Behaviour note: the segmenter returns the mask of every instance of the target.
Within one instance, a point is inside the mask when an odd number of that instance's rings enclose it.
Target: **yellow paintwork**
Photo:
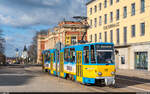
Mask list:
[[[91,78],[102,77],[108,77],[115,76],[111,74],[111,72],[115,72],[115,65],[83,65],[83,77]],[[98,72],[101,72],[102,74],[100,77],[98,74]]]
[[[91,28],[89,28],[87,33],[88,39],[89,42],[91,40],[89,35],[92,35],[92,42],[95,42],[95,34],[97,34],[97,42],[100,42],[99,38],[99,34],[101,31],[102,35],[102,41],[103,43],[105,39],[104,34],[104,32],[107,32],[107,42],[110,42],[110,30],[113,30],[113,41],[116,46],[117,40],[116,42],[117,38],[116,29],[119,28],[120,30],[120,44],[124,44],[124,33],[123,28],[126,27],[127,27],[127,44],[135,43],[148,42],[150,41],[150,37],[149,39],[150,34],[149,30],[150,22],[149,17],[150,19],[150,12],[149,14],[150,8],[150,0],[145,0],[145,12],[141,13],[141,9],[140,11],[141,5],[141,0],[119,0],[118,4],[115,0],[114,0],[113,5],[110,5],[110,0],[107,0],[107,8],[104,8],[104,0],[96,0],[91,3],[87,5],[87,12],[88,22],[90,25],[90,20],[92,20],[92,24]],[[143,36],[140,35],[141,33],[140,23],[143,23],[141,22],[145,22],[145,35]],[[119,26],[104,30],[104,26],[107,26],[111,24],[115,24],[118,22],[120,23]],[[134,37],[131,36],[131,25],[135,25],[136,27],[135,31],[136,36]],[[123,18],[123,7],[127,6],[127,18]],[[131,6],[132,3],[135,3],[135,15],[133,16],[130,14],[132,13],[131,10],[132,9]],[[120,18],[117,22],[116,17],[116,10],[119,9],[120,11]],[[113,22],[110,22],[110,12],[113,12]],[[104,15],[107,14],[107,24],[104,24]],[[102,18],[102,25],[99,25],[99,16],[103,17]],[[97,25],[95,28],[94,23],[95,25],[94,19],[97,18]],[[102,3],[102,7],[100,11],[99,9],[99,3]],[[94,6],[96,5],[97,7],[97,12],[95,12]],[[90,8],[92,8],[92,14],[90,14]]]

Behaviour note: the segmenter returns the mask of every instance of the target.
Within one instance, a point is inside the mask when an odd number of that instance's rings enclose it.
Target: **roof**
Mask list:
[[[81,46],[94,45],[99,44],[103,44],[114,45],[113,43],[108,43],[102,42],[98,42],[96,43],[92,43],[82,44],[69,46],[63,48],[63,49],[66,48],[76,47]]]
[[[88,5],[97,0],[90,0],[90,1],[85,4]]]

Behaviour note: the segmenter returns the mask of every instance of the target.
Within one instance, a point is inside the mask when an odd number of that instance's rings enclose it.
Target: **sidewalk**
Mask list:
[[[134,77],[146,79],[149,79],[150,81],[150,71],[142,70],[135,70],[121,69],[116,69],[116,74],[119,75],[125,76]]]

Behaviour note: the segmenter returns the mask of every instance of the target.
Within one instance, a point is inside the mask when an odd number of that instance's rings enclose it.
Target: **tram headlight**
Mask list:
[[[111,72],[112,75],[115,75],[115,72]]]
[[[101,76],[103,74],[100,72],[98,72],[98,75]]]

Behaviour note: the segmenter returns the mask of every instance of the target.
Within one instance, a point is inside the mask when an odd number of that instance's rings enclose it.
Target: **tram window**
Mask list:
[[[48,61],[50,60],[50,55],[47,51],[45,54],[45,60]]]
[[[55,55],[55,51],[54,54],[54,63],[55,61],[55,57],[56,59]]]
[[[98,64],[105,63],[113,63],[112,59],[113,57],[113,53],[111,52],[101,52],[97,50],[96,52],[97,56],[97,62]]]
[[[90,50],[91,58],[91,63],[94,64],[96,63],[95,54],[95,52],[94,45],[92,45],[90,46],[91,52]]]
[[[44,61],[46,61],[46,53],[44,53]]]
[[[69,62],[70,55],[69,54],[69,49],[68,48],[64,50],[64,60],[67,62]]]
[[[57,53],[57,59],[59,63],[59,50]]]
[[[84,62],[85,64],[89,64],[89,46],[85,46],[84,49]]]
[[[75,48],[70,48],[70,62],[75,62]]]

